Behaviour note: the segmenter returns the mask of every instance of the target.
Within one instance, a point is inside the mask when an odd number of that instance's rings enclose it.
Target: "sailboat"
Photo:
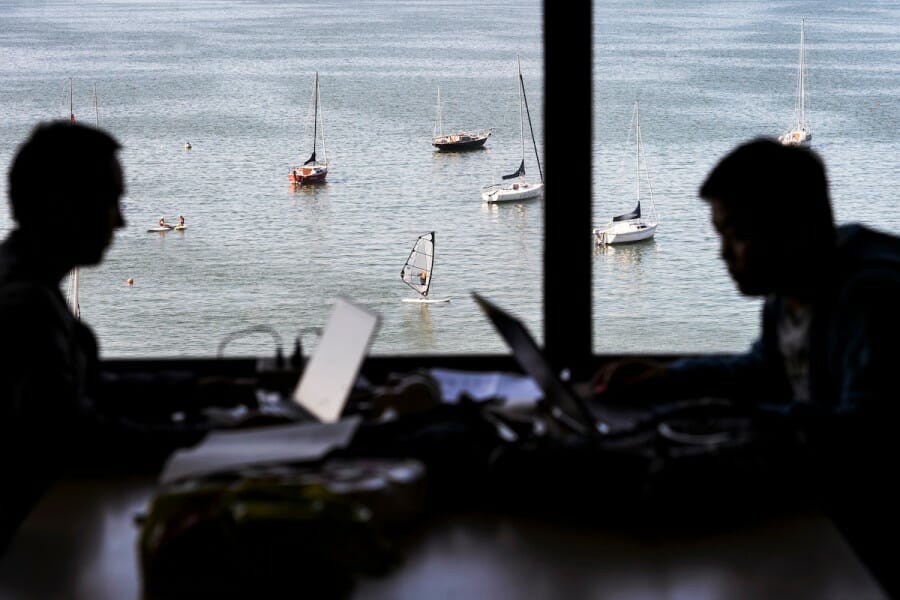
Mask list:
[[[631,131],[634,130],[636,147],[635,156],[635,172],[636,180],[635,189],[637,202],[635,208],[629,212],[616,216],[604,226],[593,230],[594,237],[596,244],[600,245],[630,243],[653,238],[658,224],[658,219],[653,201],[652,187],[644,153],[640,123],[639,102],[635,100],[631,125],[629,129],[629,139],[625,146],[630,144]],[[646,197],[650,205],[650,215],[645,217],[642,211],[642,181],[646,182]]]
[[[807,73],[805,58],[805,22],[801,19],[800,43],[799,54],[795,112],[796,123],[789,131],[779,136],[779,140],[783,145],[808,146],[811,142],[812,136],[807,119],[808,101],[806,93]]]
[[[325,143],[324,120],[321,113],[321,99],[319,85],[319,75],[316,71],[312,101],[313,111],[313,119],[312,152],[309,158],[301,165],[292,167],[288,175],[288,179],[291,184],[312,184],[325,182],[328,170],[327,153]],[[320,162],[317,157],[317,144],[320,134],[323,158]]]
[[[440,87],[438,87],[437,104],[437,116],[432,137],[432,145],[442,151],[461,151],[482,148],[492,132],[491,128],[468,131],[460,130],[451,133],[444,134],[442,124],[442,107],[441,102]]]
[[[517,55],[521,150],[521,161],[517,170],[510,174],[502,176],[503,182],[483,187],[481,196],[484,201],[489,203],[512,202],[522,201],[539,197],[542,193],[544,185],[542,172],[527,101],[519,56]],[[539,182],[530,181],[526,178],[525,159],[525,146],[524,123],[527,114],[540,180]]]
[[[431,286],[434,261],[435,232],[431,231],[418,237],[401,271],[401,279],[419,295],[411,298],[403,298],[403,302],[432,303],[438,303],[449,302],[450,298],[435,298],[428,296]]]
[[[71,309],[76,319],[80,319],[79,279],[79,269],[76,265],[70,272],[68,295],[68,301]],[[72,79],[69,77],[70,124],[75,125],[75,120],[73,102],[73,90]],[[95,123],[99,128],[99,114],[96,90],[96,83],[93,86],[93,101],[95,112]]]

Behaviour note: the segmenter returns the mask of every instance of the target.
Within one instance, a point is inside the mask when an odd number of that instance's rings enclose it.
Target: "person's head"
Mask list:
[[[700,197],[710,203],[713,223],[720,237],[722,257],[741,292],[747,295],[764,295],[772,293],[801,294],[814,286],[825,262],[830,260],[837,240],[824,164],[814,152],[800,147],[788,146],[767,138],[758,138],[739,146],[721,159],[707,177],[699,190]]]
[[[117,156],[120,144],[108,134],[92,127],[61,121],[39,124],[18,150],[8,174],[9,188],[8,192],[12,215],[22,233],[42,243],[42,248],[49,258],[81,265],[98,264],[111,241],[114,229],[125,225],[118,202],[124,191],[124,177]]]

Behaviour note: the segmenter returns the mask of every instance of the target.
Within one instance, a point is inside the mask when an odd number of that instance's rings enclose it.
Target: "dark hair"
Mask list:
[[[722,203],[731,212],[739,216],[747,226],[756,228],[764,235],[769,232],[784,233],[792,232],[798,236],[819,243],[834,244],[835,230],[825,166],[817,154],[803,147],[789,146],[768,138],[758,138],[741,145],[722,158],[706,178],[699,191],[701,198]]]
[[[9,189],[8,193],[14,219],[22,226],[31,226],[38,223],[50,225],[63,224],[82,210],[94,208],[96,203],[109,201],[109,191],[103,187],[109,184],[110,162],[121,147],[115,139],[99,129],[66,121],[54,121],[37,125],[30,136],[20,147],[13,161],[8,175]]]

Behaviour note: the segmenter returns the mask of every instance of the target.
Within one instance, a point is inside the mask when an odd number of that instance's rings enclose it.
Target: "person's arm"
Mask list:
[[[24,284],[18,287],[8,286],[0,306],[0,326],[4,332],[2,350],[4,389],[6,393],[4,410],[14,421],[39,424],[45,428],[55,424],[63,424],[72,419],[81,408],[79,398],[85,389],[84,370],[78,367],[86,360],[71,348],[70,333],[66,326],[64,302],[49,290],[35,285]]]
[[[839,413],[858,413],[876,420],[888,420],[893,423],[900,409],[897,376],[898,364],[896,356],[900,356],[900,280],[895,273],[875,271],[857,278],[839,300],[835,308],[836,314],[831,324],[828,369],[837,373],[838,386],[835,410]]]
[[[772,355],[775,342],[773,337],[775,308],[772,303],[767,303],[763,309],[762,334],[746,353],[686,357],[667,362],[638,358],[625,359],[611,362],[598,369],[592,381],[595,393],[619,396],[643,396],[648,394],[664,398],[711,396],[745,399],[753,402],[780,401],[786,392],[784,380],[778,376],[779,371]]]
[[[767,300],[763,307],[761,322],[761,334],[744,354],[725,354],[697,357],[688,357],[673,361],[669,366],[672,386],[689,396],[704,395],[744,400],[757,404],[784,402],[789,392],[778,355],[775,333],[779,300]]]

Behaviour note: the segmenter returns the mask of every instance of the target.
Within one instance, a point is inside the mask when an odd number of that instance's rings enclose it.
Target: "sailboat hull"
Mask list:
[[[491,131],[475,133],[461,132],[448,135],[439,136],[432,139],[432,145],[441,151],[448,152],[452,152],[473,150],[482,148],[487,140],[491,136]]]
[[[316,165],[314,166],[305,166],[293,168],[288,175],[289,182],[293,184],[310,184],[323,183],[327,175],[327,167],[323,165]]]
[[[596,245],[607,245],[632,243],[650,239],[654,237],[657,226],[657,223],[648,222],[640,219],[636,219],[631,221],[617,222],[603,228],[598,228],[594,229],[594,237]]]
[[[422,298],[403,298],[402,301],[406,303],[432,304],[441,303],[446,303],[450,301],[450,298],[433,298],[426,297]]]
[[[795,129],[780,136],[779,139],[783,145],[800,146],[808,147],[811,143],[812,135],[807,129]]]
[[[482,193],[482,198],[485,202],[491,203],[520,202],[526,200],[536,199],[542,195],[544,183],[517,182],[510,184],[501,184],[485,187]]]

